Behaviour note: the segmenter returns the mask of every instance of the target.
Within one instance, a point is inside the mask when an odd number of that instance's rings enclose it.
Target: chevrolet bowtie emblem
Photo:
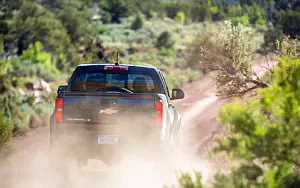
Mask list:
[[[103,114],[109,115],[113,114],[118,113],[118,110],[106,109],[105,110],[101,110],[100,113]]]

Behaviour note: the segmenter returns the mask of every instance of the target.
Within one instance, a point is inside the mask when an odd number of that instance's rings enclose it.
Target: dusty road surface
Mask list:
[[[217,122],[216,117],[220,108],[224,105],[224,101],[219,101],[215,95],[215,87],[212,79],[208,76],[203,76],[202,78],[192,83],[186,85],[184,88],[186,96],[183,100],[174,101],[176,107],[181,113],[183,120],[181,135],[181,151],[172,158],[170,163],[161,164],[159,169],[153,167],[152,162],[142,161],[138,159],[130,159],[119,165],[117,165],[113,168],[108,168],[99,161],[90,160],[87,166],[83,167],[83,171],[79,173],[74,173],[71,168],[69,173],[63,176],[58,175],[51,173],[48,168],[49,125],[33,130],[25,136],[17,138],[14,142],[15,152],[9,157],[3,161],[0,161],[0,188],[49,188],[61,186],[64,187],[127,187],[161,187],[174,184],[176,180],[176,173],[196,170],[201,171],[205,179],[213,174],[216,170],[220,169],[220,164],[214,161],[208,159],[204,156],[213,143],[215,134],[222,132],[222,128]],[[65,185],[60,183],[67,179],[69,180]],[[257,71],[261,71],[260,67],[256,66]]]
[[[101,172],[84,172],[77,174],[70,170],[69,176],[72,180],[73,184],[64,186],[67,187],[102,186],[107,187],[141,187],[163,187],[164,183],[168,185],[173,184],[176,178],[176,172],[182,171],[201,170],[205,178],[214,171],[212,163],[199,155],[201,149],[205,150],[213,141],[212,137],[215,132],[220,130],[220,126],[216,122],[215,117],[222,103],[217,101],[214,91],[214,85],[211,78],[204,76],[201,79],[189,84],[184,87],[186,95],[185,100],[179,100],[175,102],[177,109],[181,112],[183,119],[181,152],[174,157],[171,165],[162,164],[162,169],[153,169],[150,163],[143,161],[128,161],[120,166],[116,167],[116,170],[109,171],[100,161],[95,161],[91,160],[85,169],[93,168],[93,171],[97,170]],[[49,187],[55,187],[63,180],[68,177],[57,177],[54,179],[52,174],[48,170],[48,160],[49,130],[49,126],[45,126],[31,131],[25,136],[17,138],[14,143],[15,151],[12,156],[0,162],[0,188],[13,188],[18,187],[22,188]]]

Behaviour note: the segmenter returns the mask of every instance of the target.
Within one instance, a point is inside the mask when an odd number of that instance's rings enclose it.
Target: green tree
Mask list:
[[[298,83],[300,76],[298,73],[300,70],[300,59],[288,57],[283,57],[278,59],[280,63],[274,69],[274,75],[272,83],[270,87],[260,90],[258,99],[252,99],[245,104],[238,102],[226,105],[220,112],[220,119],[222,123],[230,128],[231,134],[224,138],[218,140],[218,144],[213,151],[218,152],[225,152],[234,159],[237,159],[243,163],[235,168],[227,180],[234,183],[234,185],[238,185],[245,183],[243,187],[298,187],[300,184],[299,178],[300,158],[299,154],[300,142],[300,128],[297,126],[300,121],[299,110],[300,99],[298,95],[299,90]],[[249,172],[253,172],[249,177]]]
[[[246,8],[247,15],[249,16],[249,20],[250,24],[257,25],[265,25],[266,23],[266,15],[264,15],[264,13],[262,9],[260,8],[258,4],[253,4],[253,5]]]
[[[142,28],[143,26],[143,20],[140,15],[141,14],[138,14],[131,25],[131,29],[136,30],[136,31]]]
[[[121,22],[121,18],[127,17],[129,14],[129,10],[130,10],[128,5],[126,1],[124,0],[105,0],[101,2],[100,1],[99,7],[100,5],[100,8],[107,12],[111,14],[111,21],[114,23],[119,23]]]
[[[55,16],[36,3],[26,1],[21,7],[14,15],[12,19],[8,23],[9,32],[6,37],[6,40],[9,41],[10,50],[13,51],[17,48],[17,54],[21,55],[25,49],[27,49],[30,44],[38,41],[42,42],[46,49],[48,49],[53,52],[59,52],[65,50],[70,44],[69,38],[65,29],[61,22],[56,19]]]
[[[190,11],[191,19],[195,22],[204,22],[205,20],[209,20],[211,19],[211,15],[210,10],[208,4],[204,1],[202,2],[197,2],[191,3],[191,7]]]
[[[274,24],[283,31],[285,35],[289,35],[294,38],[295,38],[298,36],[300,36],[300,24],[299,26],[300,20],[300,7],[295,10],[289,10],[283,11],[283,10],[276,14],[276,17],[274,21]]]
[[[71,4],[71,1],[70,3],[63,1],[60,2],[60,8],[54,9],[53,11],[65,27],[69,35],[70,35],[71,41],[73,43],[79,42],[80,39],[85,38],[85,39],[94,37],[96,33],[95,32],[92,28],[92,27],[89,16],[87,11],[87,7],[84,6],[80,1],[78,2],[73,0]]]
[[[190,9],[190,5],[186,4],[188,3],[180,2],[166,2],[168,3],[164,3],[164,8],[166,13],[169,18],[173,19],[177,16],[178,12],[184,12],[186,14],[188,13]]]
[[[163,49],[161,48],[165,48],[169,49],[173,47],[175,43],[173,39],[172,40],[172,35],[169,33],[171,32],[165,31],[161,33],[157,39],[155,46],[158,48]]]

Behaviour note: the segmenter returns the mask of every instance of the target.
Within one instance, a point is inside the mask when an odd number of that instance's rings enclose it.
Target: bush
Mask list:
[[[206,71],[214,73],[214,77],[217,87],[217,95],[221,98],[225,98],[240,97],[258,88],[268,87],[268,85],[258,78],[253,76],[252,61],[255,50],[251,47],[252,35],[252,29],[241,24],[234,26],[230,21],[226,21],[224,26],[218,33],[213,35],[210,37],[202,37],[198,43],[194,48],[195,53],[194,57],[201,67]]]
[[[275,42],[284,36],[283,32],[281,30],[271,27],[269,27],[267,31],[264,34],[264,40],[263,49],[264,47],[266,51],[271,51],[271,52],[275,50],[276,46],[275,47]]]
[[[300,6],[299,8],[294,10],[280,11],[280,12],[276,14],[275,21],[274,21],[277,26],[283,31],[285,35],[289,35],[293,38],[299,37],[300,35],[300,24],[299,26],[300,20]]]
[[[112,20],[110,13],[105,11],[104,11],[101,17],[101,20],[103,24],[106,24],[111,23],[111,18]]]
[[[172,18],[170,19],[175,19],[176,15],[177,17],[178,12],[182,12],[187,13],[189,11],[190,7],[188,4],[179,2],[169,2],[164,4],[165,11],[167,15],[167,17]]]
[[[121,0],[104,0],[106,1],[101,1],[99,5],[101,9],[103,9],[105,12],[110,13],[111,21],[111,22],[116,23],[120,23],[122,18],[123,18],[128,16],[130,12],[129,8],[130,8],[126,2],[127,1]]]
[[[214,148],[214,152],[225,152],[232,158],[245,162],[237,166],[229,176],[228,180],[234,183],[235,187],[243,187],[237,185],[244,185],[244,187],[299,187],[299,180],[300,156],[298,152],[300,147],[300,130],[297,123],[300,122],[300,111],[299,107],[300,99],[298,95],[300,91],[298,86],[300,78],[299,72],[300,70],[300,59],[293,57],[286,56],[278,59],[278,66],[273,68],[274,73],[271,86],[267,88],[260,90],[259,95],[256,99],[252,99],[246,103],[238,102],[226,105],[220,112],[220,119],[223,125],[230,128],[230,135],[217,140],[217,144]]]
[[[248,25],[249,24],[249,20],[248,15],[242,15],[244,16],[237,17],[233,17],[231,20],[233,24],[234,25],[243,24],[244,25]]]
[[[176,56],[176,52],[172,49],[168,49],[162,48],[160,52],[159,51],[159,55],[171,57],[175,57]]]
[[[160,49],[164,48],[168,49],[173,47],[175,42],[173,40],[171,35],[168,31],[164,31],[164,32],[160,34],[160,35],[157,39],[155,46]]]
[[[175,18],[175,21],[180,24],[183,24],[185,20],[185,16],[184,12],[180,11],[181,12],[178,12]]]
[[[10,143],[12,140],[12,133],[13,127],[11,123],[12,122],[7,121],[5,118],[3,113],[0,113],[0,157],[3,156],[7,149],[7,147]]]
[[[264,15],[264,11],[258,6],[260,5],[255,4],[251,6],[246,8],[246,11],[249,17],[249,20],[250,24],[257,25],[265,25],[266,23],[266,17]]]
[[[131,26],[131,29],[136,30],[138,30],[142,28],[143,26],[143,21],[140,15],[138,14],[133,22]]]

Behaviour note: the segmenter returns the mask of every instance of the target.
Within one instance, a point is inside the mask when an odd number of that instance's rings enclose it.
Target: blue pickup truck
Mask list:
[[[65,164],[64,160],[75,159],[77,165],[83,165],[89,159],[98,159],[108,164],[128,153],[142,148],[148,151],[169,153],[174,150],[179,143],[179,137],[181,122],[181,117],[172,103],[172,100],[180,99],[184,98],[184,93],[182,89],[172,89],[172,93],[170,96],[168,87],[161,71],[155,67],[151,66],[123,65],[117,64],[91,64],[79,65],[72,74],[67,86],[61,86],[58,88],[55,108],[50,119],[50,160],[53,166],[59,167]]]

